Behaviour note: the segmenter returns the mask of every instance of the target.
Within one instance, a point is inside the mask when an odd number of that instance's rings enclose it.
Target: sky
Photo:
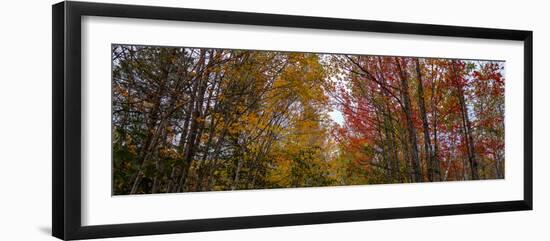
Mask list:
[[[335,122],[342,126],[344,122],[344,118],[342,114],[343,113],[338,110],[335,110],[335,109],[328,113],[328,114],[331,119]]]

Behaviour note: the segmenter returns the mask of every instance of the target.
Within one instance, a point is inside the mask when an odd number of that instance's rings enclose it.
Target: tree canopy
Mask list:
[[[158,47],[127,45],[112,45],[112,116],[113,194],[159,193],[346,185],[490,179],[504,178],[504,62],[430,58],[328,54],[173,47]]]

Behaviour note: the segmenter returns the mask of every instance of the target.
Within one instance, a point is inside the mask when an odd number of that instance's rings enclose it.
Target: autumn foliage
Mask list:
[[[112,106],[113,194],[158,193],[368,184],[421,182],[504,178],[504,62],[427,58],[344,55],[265,51],[112,45]]]

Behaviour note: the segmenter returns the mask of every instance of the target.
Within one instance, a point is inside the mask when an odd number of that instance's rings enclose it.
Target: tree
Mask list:
[[[454,60],[449,59],[304,53],[173,47],[157,47],[126,45],[112,45],[112,106],[113,194],[162,193],[365,184],[504,178],[504,64],[496,61]],[[334,113],[341,113],[341,120],[335,120]]]

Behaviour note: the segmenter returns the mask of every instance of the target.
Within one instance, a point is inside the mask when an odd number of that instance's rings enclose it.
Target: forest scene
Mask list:
[[[335,186],[500,179],[505,177],[504,114],[505,61],[293,52],[179,47],[166,47],[112,44],[112,193],[117,195]]]

